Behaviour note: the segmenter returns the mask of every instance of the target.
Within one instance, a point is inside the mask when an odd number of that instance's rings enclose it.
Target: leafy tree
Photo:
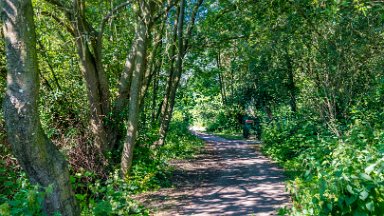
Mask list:
[[[32,2],[28,1],[12,1],[2,2],[2,7],[5,12],[3,29],[6,46],[8,75],[7,73],[7,85],[6,96],[4,100],[4,110],[9,142],[12,144],[13,151],[22,167],[27,173],[32,182],[40,185],[44,187],[51,187],[52,191],[46,195],[44,206],[45,213],[52,214],[57,211],[63,215],[77,215],[79,211],[71,187],[69,180],[69,174],[67,164],[63,156],[47,137],[42,128],[39,117],[38,108],[39,87],[35,29],[33,15]]]

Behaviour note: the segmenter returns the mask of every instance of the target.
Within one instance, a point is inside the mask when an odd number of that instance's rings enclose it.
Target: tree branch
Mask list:
[[[106,22],[113,17],[116,12],[122,9],[126,6],[132,3],[130,2],[132,1],[126,1],[128,2],[121,3],[121,4],[117,6],[108,13],[103,19],[100,25],[99,30],[99,34],[103,34],[103,33],[105,26]]]
[[[158,15],[153,18],[153,22],[155,22],[159,20],[162,16],[162,15],[167,16],[167,15],[171,9],[173,7],[177,4],[179,0],[174,0],[176,1],[169,0],[167,5],[163,11],[161,11]]]
[[[189,43],[190,37],[191,39],[192,31],[193,29],[195,24],[196,18],[198,12],[200,7],[202,4],[204,0],[198,0],[195,5],[192,12],[191,19],[191,20],[187,28],[186,36],[184,42],[184,47],[182,51],[181,51],[183,56],[185,55],[188,49]]]
[[[45,0],[46,2],[55,6],[59,8],[61,8],[59,9],[65,12],[65,13],[72,14],[73,12],[69,6],[65,4],[66,3],[60,0]]]
[[[47,11],[42,11],[41,14],[47,16],[47,17],[51,17],[53,19],[58,23],[56,24],[63,25],[72,36],[75,36],[75,34],[74,30],[71,25],[70,25],[60,18],[52,13]]]

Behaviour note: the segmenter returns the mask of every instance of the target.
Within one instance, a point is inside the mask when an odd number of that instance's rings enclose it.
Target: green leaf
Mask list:
[[[320,196],[324,196],[323,195],[326,190],[326,183],[322,178],[320,181]]]
[[[367,216],[368,214],[364,212],[360,211],[355,211],[353,214],[353,216]]]
[[[53,192],[53,184],[50,184],[49,186],[45,188],[46,195],[47,194],[52,194]]]
[[[347,188],[348,192],[352,193],[350,194],[355,194],[355,192],[354,192],[352,187],[349,185],[347,185]]]
[[[369,181],[373,180],[372,179],[370,176],[364,173],[361,173],[360,176],[362,179]]]
[[[112,211],[112,207],[110,203],[106,201],[101,201],[103,202],[98,203],[95,208],[94,211],[95,215],[97,216],[101,215],[99,216],[106,215],[110,215],[110,214]]]
[[[369,195],[368,191],[364,190],[361,192],[360,191],[360,196],[358,197],[362,200],[365,200]]]
[[[76,199],[78,199],[80,201],[84,201],[87,195],[85,194],[77,194],[75,195]]]
[[[371,212],[375,211],[374,210],[374,203],[375,202],[371,201],[366,204],[366,208]]]
[[[3,185],[6,187],[10,187],[15,185],[15,183],[11,181],[6,181]]]
[[[8,203],[4,203],[0,205],[0,215],[6,216],[10,216],[10,207]]]
[[[376,163],[374,164],[372,164],[365,169],[365,173],[369,175],[374,169],[376,165]]]

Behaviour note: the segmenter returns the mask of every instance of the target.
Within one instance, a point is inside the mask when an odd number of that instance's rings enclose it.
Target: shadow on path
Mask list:
[[[163,189],[157,192],[145,195],[141,198],[148,207],[157,209],[154,215],[250,215],[276,215],[276,209],[289,205],[289,196],[285,189],[283,172],[268,159],[256,151],[255,146],[260,143],[237,140],[239,141],[228,140],[218,137],[202,133],[195,132],[195,134],[207,142],[204,153],[196,158],[191,160],[176,161],[173,163],[176,169],[173,180],[175,188]]]

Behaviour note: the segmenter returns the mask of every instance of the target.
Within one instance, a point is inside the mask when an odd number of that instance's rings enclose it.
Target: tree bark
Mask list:
[[[155,145],[160,146],[164,145],[171,117],[171,114],[173,110],[173,106],[176,94],[177,88],[178,87],[182,71],[182,62],[184,46],[183,39],[184,16],[185,8],[185,0],[181,0],[180,3],[178,16],[177,27],[177,41],[178,51],[176,65],[176,71],[171,71],[168,83],[167,93],[163,104],[162,113],[162,117],[160,125],[159,134],[159,138]]]
[[[144,106],[145,100],[146,95],[151,84],[152,80],[157,72],[157,71],[161,69],[162,60],[163,59],[158,56],[161,52],[162,47],[163,43],[163,37],[164,23],[159,26],[155,32],[155,36],[152,40],[152,49],[148,57],[147,62],[149,62],[146,68],[146,70],[145,74],[143,78],[143,83],[140,94],[140,108],[141,110]]]
[[[118,94],[113,104],[113,109],[111,119],[111,124],[109,125],[108,134],[109,145],[111,150],[115,150],[119,148],[118,144],[123,136],[122,132],[120,129],[123,123],[123,119],[127,116],[126,109],[128,105],[130,93],[132,78],[133,71],[135,66],[135,60],[138,47],[137,40],[134,40],[131,46],[131,49],[126,60],[124,69],[120,77],[118,85]]]
[[[178,23],[180,11],[180,5],[177,9],[173,28],[172,33],[172,39],[170,51],[170,60],[169,65],[170,63],[169,77],[166,88],[164,96],[164,100],[163,100],[159,109],[158,116],[159,114],[162,120],[161,121],[165,118],[162,117],[165,115],[167,109],[169,98],[172,82],[172,78],[174,75],[174,66],[176,54],[176,47],[177,35]]]
[[[195,4],[191,15],[189,24],[187,28],[186,35],[184,38],[183,34],[184,24],[185,0],[180,0],[180,10],[178,18],[177,32],[177,36],[178,52],[176,64],[176,71],[170,74],[167,91],[165,98],[163,102],[162,113],[162,117],[160,125],[159,134],[159,138],[157,142],[155,142],[155,146],[160,146],[164,145],[169,126],[172,116],[176,95],[180,80],[183,70],[183,60],[189,47],[189,41],[191,37],[199,7],[200,7],[204,0],[198,0]]]
[[[101,153],[105,153],[109,149],[108,145],[107,134],[104,123],[104,118],[106,118],[109,113],[110,107],[109,88],[108,83],[102,64],[101,52],[98,47],[99,43],[94,41],[92,42],[90,37],[96,38],[90,24],[85,20],[84,9],[84,4],[83,0],[75,0],[74,11],[76,12],[72,14],[71,19],[75,35],[78,52],[80,59],[80,69],[86,82],[91,116],[91,120],[90,124],[91,130],[94,136],[94,143]],[[94,55],[90,49],[90,45],[94,50]]]
[[[154,78],[153,79],[152,94],[152,98],[151,113],[151,123],[154,124],[157,117],[158,112],[156,111],[158,110],[156,105],[157,105],[158,92],[159,84],[159,76],[160,70],[155,70]]]
[[[4,13],[4,31],[6,46],[7,68],[8,69],[6,94],[4,102],[4,113],[8,138],[12,146],[13,151],[20,164],[29,177],[32,183],[38,184],[44,187],[52,186],[53,192],[46,195],[44,202],[43,209],[46,214],[51,215],[58,211],[62,215],[79,215],[79,210],[72,192],[67,164],[63,156],[45,134],[42,128],[40,121],[38,108],[39,86],[35,28],[33,18],[33,12],[31,0],[9,0],[7,1],[2,1],[2,9]]]
[[[226,103],[226,96],[225,91],[224,80],[223,75],[221,69],[222,71],[221,60],[221,56],[220,49],[217,55],[216,61],[217,61],[218,74],[220,89],[221,96],[222,100],[222,104],[225,105]]]
[[[149,12],[145,2],[140,2],[141,13],[143,16],[143,18],[137,17],[137,23],[135,27],[136,36],[135,39],[137,43],[137,53],[135,59],[134,70],[132,76],[132,82],[130,88],[129,113],[127,123],[127,135],[125,140],[122,154],[121,165],[121,172],[123,176],[126,176],[131,167],[133,158],[133,152],[136,142],[140,109],[140,95],[143,75],[146,69],[147,48],[148,38],[148,23],[146,22],[148,18]]]

